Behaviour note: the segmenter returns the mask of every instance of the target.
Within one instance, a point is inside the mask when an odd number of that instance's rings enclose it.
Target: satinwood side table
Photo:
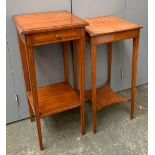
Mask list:
[[[31,121],[33,120],[33,115],[35,115],[38,133],[40,148],[42,150],[44,149],[42,141],[42,137],[40,119],[42,117],[54,114],[77,107],[80,107],[80,119],[81,133],[84,134],[84,73],[84,66],[85,44],[85,26],[89,24],[85,21],[67,11],[53,11],[51,12],[37,13],[17,15],[13,16],[17,29],[20,50],[22,62],[23,71],[25,82],[26,89],[28,100],[29,109]],[[37,87],[36,78],[35,67],[34,54],[33,47],[35,46],[49,44],[54,43],[58,43],[63,41],[64,57],[64,70],[65,78],[64,82],[62,82],[41,87]],[[68,81],[68,42],[73,40],[74,46],[78,44],[79,74],[80,95],[72,88]]]
[[[96,130],[96,112],[105,107],[109,105],[114,103],[129,102],[131,103],[131,110],[130,114],[132,120],[134,113],[134,106],[136,91],[136,78],[137,66],[138,56],[139,38],[140,30],[141,26],[137,25],[118,17],[114,16],[103,16],[101,17],[97,17],[93,18],[85,19],[89,24],[90,25],[86,27],[86,40],[90,43],[91,51],[91,72],[92,86],[92,90],[89,90],[85,92],[85,96],[92,101],[92,105],[93,131],[95,134]],[[115,93],[112,89],[110,85],[111,80],[111,76],[112,54],[112,42],[120,40],[129,39],[129,38],[133,38],[133,43],[132,64],[132,71],[131,100],[129,100],[126,98]],[[102,44],[103,43],[107,43],[108,55],[108,79],[106,83],[102,86],[96,90],[96,47],[98,44]]]

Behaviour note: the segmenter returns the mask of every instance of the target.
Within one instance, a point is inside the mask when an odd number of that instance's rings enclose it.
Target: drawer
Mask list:
[[[62,31],[58,30],[60,31],[46,32],[42,33],[32,34],[31,39],[32,37],[32,42],[33,46],[41,45],[44,44],[53,43],[66,41],[75,39],[79,39],[80,37],[80,29],[73,29],[69,30],[60,30]]]

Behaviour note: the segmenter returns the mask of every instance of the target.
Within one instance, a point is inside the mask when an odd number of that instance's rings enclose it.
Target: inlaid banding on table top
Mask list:
[[[38,13],[24,14],[12,16],[17,26],[18,31],[22,34],[26,34],[44,32],[64,29],[64,26],[66,30],[67,29],[79,27],[81,26],[82,27],[88,25],[88,23],[84,20],[74,15],[67,11],[53,11],[49,12],[42,12]]]
[[[99,16],[101,17],[89,18],[85,19],[89,24],[89,26],[86,26],[86,32],[91,36],[95,36],[100,35],[113,33],[125,31],[130,30],[142,28],[142,26],[135,24],[119,17],[113,16]]]

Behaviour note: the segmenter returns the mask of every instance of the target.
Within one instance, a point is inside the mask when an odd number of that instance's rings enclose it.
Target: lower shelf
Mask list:
[[[41,116],[45,116],[56,113],[70,109],[80,106],[80,99],[76,91],[72,88],[68,82],[60,82],[62,83],[53,84],[48,86],[40,87],[37,90],[38,95],[38,99],[39,111]],[[33,108],[34,105],[33,102],[32,94],[31,92],[27,92],[28,98]]]
[[[129,101],[128,99],[124,97],[119,95],[113,91],[108,83],[106,83],[106,84],[99,88],[97,88],[96,93],[96,106],[97,110],[99,110],[105,107],[114,103],[128,102]],[[88,99],[92,100],[92,92],[91,90],[87,90],[86,92],[85,90],[85,95]]]

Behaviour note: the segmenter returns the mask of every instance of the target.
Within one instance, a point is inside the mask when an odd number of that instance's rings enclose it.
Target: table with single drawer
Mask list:
[[[83,135],[85,131],[84,122],[84,71],[85,39],[85,26],[89,24],[80,18],[74,15],[67,11],[54,11],[50,12],[36,13],[29,14],[15,15],[13,18],[15,22],[17,28],[19,44],[22,62],[24,76],[26,89],[28,100],[29,109],[31,121],[33,120],[34,114],[35,116],[37,125],[38,133],[40,148],[42,150],[44,149],[42,141],[42,137],[40,119],[42,117],[57,113],[77,107],[80,107],[80,116],[81,128],[81,132]],[[52,44],[53,43],[63,43],[64,59],[64,74],[65,79],[62,82],[41,87],[37,87],[36,78],[34,56],[33,47],[36,46],[48,44]],[[72,88],[68,81],[68,51],[69,41],[73,41],[74,52],[72,53],[78,52],[79,68],[79,93],[75,90],[76,86]],[[74,80],[77,74],[74,66]],[[75,62],[76,57],[74,53],[73,59]],[[77,82],[75,80],[74,84]]]

